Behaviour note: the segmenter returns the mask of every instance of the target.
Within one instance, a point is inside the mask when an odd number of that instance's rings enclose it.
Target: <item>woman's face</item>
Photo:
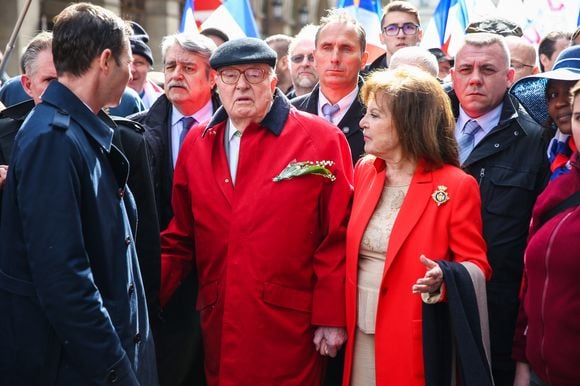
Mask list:
[[[571,127],[573,138],[576,145],[580,144],[580,94],[577,94],[573,101],[572,106],[572,112]]]
[[[571,134],[571,108],[569,100],[569,91],[576,81],[550,80],[547,87],[546,94],[546,98],[548,102],[548,113],[556,125],[563,134]]]
[[[365,144],[364,149],[366,153],[371,154],[388,161],[399,161],[402,157],[402,151],[396,129],[392,121],[392,116],[390,111],[386,107],[382,108],[376,102],[373,95],[369,100],[366,113],[360,122],[360,126],[363,130]]]

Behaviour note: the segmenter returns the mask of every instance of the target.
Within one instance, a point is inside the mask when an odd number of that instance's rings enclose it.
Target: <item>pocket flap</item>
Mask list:
[[[305,312],[311,312],[312,306],[312,293],[309,291],[296,289],[272,283],[264,283],[263,298],[265,302],[274,305],[287,308]]]

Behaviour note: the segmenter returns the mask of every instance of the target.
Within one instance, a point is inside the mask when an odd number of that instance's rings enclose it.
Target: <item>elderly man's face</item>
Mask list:
[[[295,46],[291,54],[290,61],[290,71],[294,85],[303,88],[313,88],[318,81],[318,75],[314,66],[314,58],[313,54],[315,46],[313,40],[302,40]]]
[[[51,81],[57,78],[56,70],[54,65],[52,52],[50,48],[48,48],[39,52],[37,58],[31,66],[30,73],[21,74],[21,82],[25,92],[34,99],[35,104],[41,103],[41,96]]]
[[[190,52],[176,44],[168,48],[165,57],[164,63],[165,85],[164,85],[166,96],[170,101],[182,114],[189,115],[193,114],[207,104],[211,97],[211,90],[215,83],[215,71],[209,67],[209,59],[195,53]]]
[[[271,106],[273,100],[273,96],[277,83],[277,79],[271,67],[266,64],[244,64],[224,67],[218,70],[218,78],[217,85],[222,103],[229,116],[234,122],[243,121],[260,122],[268,112]],[[237,129],[245,129],[241,127]]]
[[[494,44],[480,47],[468,44],[463,46],[456,55],[455,65],[451,72],[454,90],[464,111],[472,118],[476,118],[489,112],[501,103],[509,86],[513,82],[514,70],[508,66],[506,55],[499,44]]]

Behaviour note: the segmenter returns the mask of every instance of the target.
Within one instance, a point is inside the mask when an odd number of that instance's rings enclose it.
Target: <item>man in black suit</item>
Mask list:
[[[366,38],[364,30],[360,24],[343,10],[335,9],[329,11],[328,15],[322,18],[316,37],[314,55],[315,66],[319,75],[319,83],[312,92],[292,100],[292,104],[300,110],[324,117],[342,130],[348,140],[354,164],[359,159],[363,152],[364,144],[363,135],[359,123],[364,114],[364,108],[359,99],[359,93],[363,81],[359,74],[360,70],[365,66],[368,55],[366,51]]]
[[[216,48],[215,43],[206,36],[198,34],[179,33],[165,37],[162,42],[162,51],[165,79],[165,94],[160,96],[147,112],[137,114],[129,118],[141,123],[145,127],[147,144],[149,149],[161,231],[166,229],[173,215],[171,204],[173,172],[181,144],[186,134],[193,125],[208,121],[220,105],[219,100],[213,91],[215,83],[216,73],[209,65],[209,58]],[[152,323],[156,347],[159,377],[162,386],[201,385],[205,384],[199,315],[195,308],[197,293],[197,275],[193,271],[182,283],[162,312]]]

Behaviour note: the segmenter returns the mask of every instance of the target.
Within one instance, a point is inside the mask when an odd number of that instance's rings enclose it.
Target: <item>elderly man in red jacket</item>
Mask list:
[[[167,300],[184,276],[191,272],[199,276],[197,307],[200,311],[205,355],[205,368],[208,385],[295,386],[321,385],[326,356],[334,356],[346,338],[344,292],[345,270],[345,227],[350,210],[352,191],[352,161],[346,137],[336,127],[316,116],[297,111],[276,86],[277,81],[275,73],[276,53],[259,39],[245,38],[231,41],[220,46],[210,59],[211,66],[218,71],[217,86],[223,105],[208,123],[193,128],[185,140],[175,168],[173,194],[174,218],[162,236],[162,303]]]

